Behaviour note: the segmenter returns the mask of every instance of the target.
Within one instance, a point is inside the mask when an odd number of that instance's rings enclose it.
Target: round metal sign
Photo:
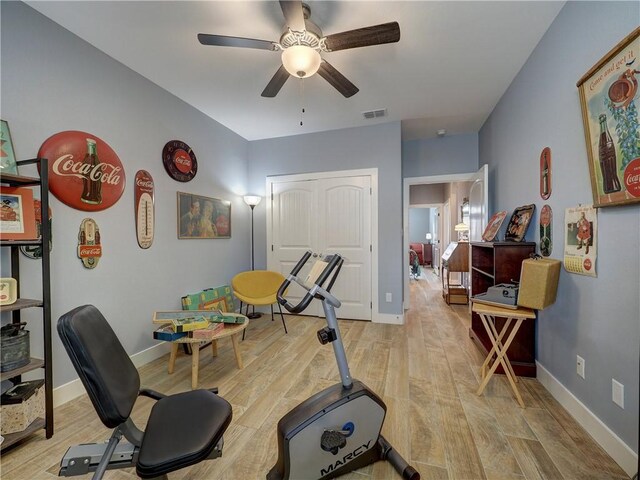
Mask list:
[[[124,193],[126,179],[123,166],[119,158],[110,146],[98,137],[89,133],[78,131],[65,131],[53,135],[43,143],[38,153],[39,158],[48,158],[49,189],[60,201],[73,208],[85,211],[97,211],[107,209],[116,203]]]
[[[187,182],[193,179],[197,172],[197,160],[195,155],[191,148],[184,142],[177,140],[172,140],[163,147],[162,158],[163,164],[168,174],[174,179],[181,182]]]

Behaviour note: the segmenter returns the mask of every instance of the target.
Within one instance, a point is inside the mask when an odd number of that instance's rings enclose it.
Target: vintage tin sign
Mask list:
[[[551,185],[552,173],[551,150],[549,147],[545,147],[542,151],[540,155],[540,195],[543,200],[547,200],[550,196],[552,190]]]
[[[544,204],[541,210],[539,222],[540,244],[540,252],[542,256],[547,257],[551,255],[553,245],[552,240],[552,209],[548,204]]]
[[[36,259],[42,258],[42,245],[26,245],[20,247],[20,251],[29,258]],[[35,199],[34,202],[35,215],[36,227],[38,239],[42,239],[42,225],[41,202],[39,199]],[[52,251],[52,212],[50,206],[48,210],[50,239],[49,240],[49,250]]]
[[[115,204],[123,194],[125,186],[125,174],[123,166],[119,158],[110,146],[98,137],[89,133],[78,131],[66,131],[55,134],[45,141],[38,152],[39,157],[49,159],[49,189],[60,201],[73,208],[85,211],[98,211],[106,209]]]
[[[86,268],[92,269],[96,267],[100,258],[102,255],[102,249],[101,245],[100,232],[96,222],[91,218],[85,218],[81,224],[78,239],[78,256]]]
[[[148,171],[141,170],[136,173],[135,180],[135,212],[137,240],[140,247],[146,249],[150,247],[153,241],[155,228],[154,211],[154,182]]]

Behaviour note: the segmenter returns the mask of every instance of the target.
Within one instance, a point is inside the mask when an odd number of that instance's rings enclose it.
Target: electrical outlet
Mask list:
[[[577,364],[576,362],[577,368],[577,375],[584,379],[585,377],[585,361],[581,356],[577,355]]]
[[[622,408],[624,409],[624,385],[612,378],[612,401]]]
[[[386,302],[392,302],[392,293],[388,292],[386,294]]]

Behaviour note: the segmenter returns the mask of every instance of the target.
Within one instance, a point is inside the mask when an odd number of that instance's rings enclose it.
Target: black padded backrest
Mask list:
[[[63,344],[102,422],[109,428],[113,428],[124,422],[129,417],[140,388],[140,380],[138,372],[107,321],[97,308],[92,305],[86,305],[73,309],[58,319],[57,329]]]

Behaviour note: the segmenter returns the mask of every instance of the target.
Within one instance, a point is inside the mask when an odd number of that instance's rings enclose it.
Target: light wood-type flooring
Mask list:
[[[519,408],[503,375],[494,376],[482,396],[475,396],[482,356],[468,337],[469,318],[466,306],[447,306],[441,298],[439,279],[429,270],[418,280],[410,280],[412,308],[406,315],[406,325],[400,326],[341,320],[340,324],[353,377],[363,381],[383,398],[388,408],[383,434],[421,474],[423,479],[503,479],[524,480],[553,479],[620,479],[629,478],[535,379],[522,379],[520,386],[526,409]],[[246,340],[240,343],[245,368],[238,371],[230,341],[220,340],[218,358],[212,358],[210,348],[202,350],[200,358],[200,386],[218,386],[221,395],[233,405],[233,421],[225,434],[224,456],[169,475],[170,480],[213,479],[263,479],[276,459],[276,423],[284,413],[317,391],[339,381],[331,346],[320,346],[315,333],[324,323],[313,317],[287,317],[288,335],[284,334],[281,322],[265,316],[249,324]],[[59,461],[69,445],[107,440],[110,433],[98,419],[88,398],[83,396],[55,409],[55,436],[45,441],[43,432],[1,456],[1,480],[53,479],[57,474]],[[191,361],[180,351],[173,375],[167,375],[168,355],[140,368],[143,385],[167,394],[190,389]],[[387,463],[378,462],[342,478],[356,480],[400,478]],[[142,428],[153,401],[141,397],[134,410],[134,422]],[[134,469],[108,471],[105,479],[135,479]],[[153,328],[149,318],[149,335]]]

